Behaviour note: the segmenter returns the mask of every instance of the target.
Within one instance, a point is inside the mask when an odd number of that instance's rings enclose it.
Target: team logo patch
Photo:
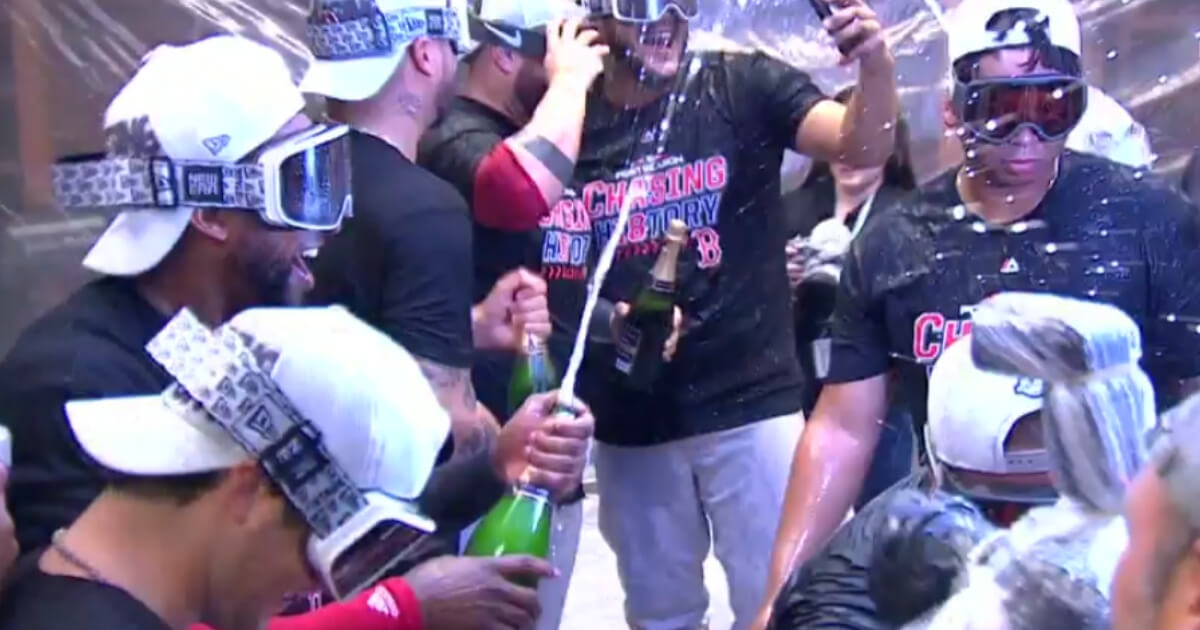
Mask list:
[[[1027,377],[1019,377],[1014,386],[1014,393],[1028,398],[1039,399],[1043,398],[1044,394],[1044,382],[1040,379],[1035,379]]]

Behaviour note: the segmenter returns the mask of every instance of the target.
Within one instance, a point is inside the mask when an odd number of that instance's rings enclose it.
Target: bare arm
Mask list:
[[[791,572],[821,549],[845,517],[862,485],[877,443],[886,406],[887,375],[880,375],[856,382],[826,385],[797,445],[786,495],[783,512],[773,551],[768,584],[768,595],[772,600]]]
[[[548,88],[525,127],[505,141],[519,163],[536,185],[548,205],[554,204],[561,197],[564,185],[570,180],[579,151],[588,88],[603,68],[602,59],[608,47],[595,43],[599,33],[591,29],[582,29],[579,19],[548,25],[546,68],[550,79]]]
[[[821,160],[856,166],[879,166],[885,164],[893,152],[895,134],[894,129],[899,110],[895,76],[895,63],[885,43],[881,26],[875,13],[862,0],[848,0],[846,7],[838,10],[824,24],[837,43],[857,44],[845,57],[844,64],[857,59],[860,63],[858,84],[848,106],[826,100],[814,106],[797,130],[795,143],[798,151]]]
[[[450,367],[425,359],[417,359],[418,364],[434,391],[440,403],[450,416],[455,458],[472,455],[491,448],[499,429],[497,421],[487,409],[478,403],[471,379],[470,369]]]

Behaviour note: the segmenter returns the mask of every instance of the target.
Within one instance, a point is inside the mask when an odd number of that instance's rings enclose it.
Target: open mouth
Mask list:
[[[309,248],[302,251],[293,257],[292,262],[292,268],[293,272],[301,281],[305,285],[310,288],[315,284],[313,275],[308,263],[309,260],[315,259],[319,250],[318,248]]]
[[[648,48],[662,50],[668,50],[673,48],[678,38],[677,35],[678,29],[670,27],[653,27],[645,30],[642,34],[640,40],[641,44]]]

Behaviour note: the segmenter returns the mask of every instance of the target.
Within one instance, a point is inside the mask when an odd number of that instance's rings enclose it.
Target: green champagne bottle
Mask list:
[[[557,387],[559,383],[555,367],[548,355],[544,341],[532,334],[524,333],[523,351],[519,355],[515,363],[509,385],[508,400],[509,414],[515,413],[530,395],[550,391]]]
[[[664,245],[651,270],[649,280],[632,302],[630,311],[623,324],[616,345],[615,367],[622,374],[625,386],[638,391],[651,391],[665,362],[662,356],[665,344],[672,332],[675,300],[678,255],[687,239],[687,225],[683,222],[674,218],[669,224]]]
[[[486,514],[473,533],[466,548],[466,554],[471,556],[530,555],[545,559],[549,558],[553,506],[548,491],[529,484],[519,484],[513,491],[505,496]],[[529,395],[549,391],[558,386],[558,378],[543,341],[532,334],[525,333],[524,350],[517,359],[509,386],[509,407],[513,412],[522,405]],[[524,584],[532,588],[537,584]]]

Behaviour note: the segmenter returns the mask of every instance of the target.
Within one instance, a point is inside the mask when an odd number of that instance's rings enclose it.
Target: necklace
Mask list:
[[[103,575],[88,563],[84,561],[75,553],[68,548],[62,540],[65,534],[65,530],[59,529],[52,535],[51,544],[54,550],[65,560],[86,574],[90,580],[111,586],[111,582],[102,576]]]

